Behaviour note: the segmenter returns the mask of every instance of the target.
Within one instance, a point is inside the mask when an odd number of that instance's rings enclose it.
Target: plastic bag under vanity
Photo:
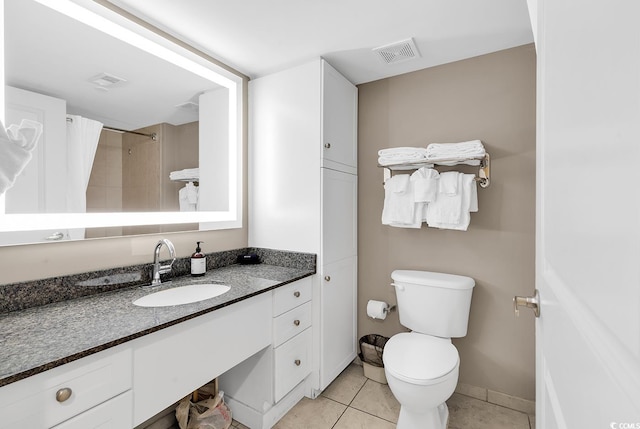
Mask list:
[[[215,387],[210,383],[197,390],[197,396],[205,399],[199,400],[195,399],[192,403],[192,394],[186,397],[177,405],[175,414],[180,429],[227,429],[231,426],[232,420],[232,416],[231,411],[224,402],[223,398],[224,392],[215,392]]]

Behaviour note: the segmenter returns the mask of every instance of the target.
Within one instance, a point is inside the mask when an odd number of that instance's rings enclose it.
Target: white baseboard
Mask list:
[[[271,408],[265,411],[264,413],[254,409],[239,401],[225,394],[225,401],[232,411],[233,419],[252,429],[270,429],[292,408],[305,396],[305,384],[303,381]]]
[[[535,415],[535,401],[529,400],[484,388],[462,383],[458,383],[455,392],[497,405],[501,406],[532,415]]]

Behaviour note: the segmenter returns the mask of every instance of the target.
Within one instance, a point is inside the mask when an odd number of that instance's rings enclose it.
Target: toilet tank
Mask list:
[[[446,338],[465,337],[467,330],[472,293],[475,282],[472,278],[464,276],[424,271],[404,270],[395,270],[391,275],[396,292],[399,317],[402,325],[416,332]]]

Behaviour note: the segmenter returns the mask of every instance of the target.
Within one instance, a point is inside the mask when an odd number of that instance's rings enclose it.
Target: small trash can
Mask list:
[[[376,334],[369,334],[360,338],[359,343],[360,351],[359,356],[363,364],[364,375],[368,378],[382,384],[387,384],[382,357],[384,347],[389,338]]]

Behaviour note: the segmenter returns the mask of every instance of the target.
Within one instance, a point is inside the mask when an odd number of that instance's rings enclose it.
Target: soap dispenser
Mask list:
[[[204,253],[202,253],[200,246],[201,241],[198,241],[196,248],[195,253],[192,254],[191,259],[191,276],[204,276],[206,271],[206,258]]]

